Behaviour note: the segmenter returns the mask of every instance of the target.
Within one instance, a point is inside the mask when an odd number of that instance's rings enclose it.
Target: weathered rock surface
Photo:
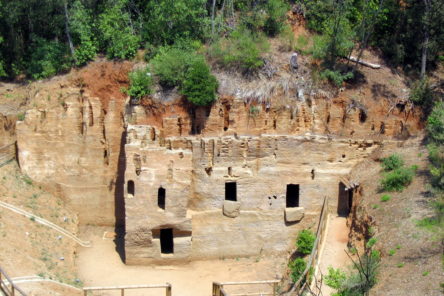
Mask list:
[[[240,202],[225,200],[223,206],[223,214],[228,217],[233,218],[239,216],[240,210]]]
[[[285,208],[285,218],[286,222],[299,222],[304,216],[305,211],[303,207],[297,207],[293,208]]]
[[[109,102],[108,112],[104,113],[99,98],[83,96],[79,89],[64,89],[61,93],[60,104],[49,108],[33,109],[27,111],[25,120],[17,123],[18,154],[20,166],[23,172],[36,181],[64,198],[69,206],[76,211],[82,224],[113,225],[115,221],[115,205],[114,201],[116,177],[118,170],[118,161],[123,130],[121,108],[115,101]]]

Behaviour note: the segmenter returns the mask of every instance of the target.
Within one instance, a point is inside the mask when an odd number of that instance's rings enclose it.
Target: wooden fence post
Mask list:
[[[171,296],[172,294],[172,289],[171,284],[167,283],[168,286],[166,288],[166,296]]]

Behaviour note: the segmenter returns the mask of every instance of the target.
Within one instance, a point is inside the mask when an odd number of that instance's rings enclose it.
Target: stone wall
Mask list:
[[[115,225],[115,188],[119,154],[123,129],[121,106],[111,99],[106,114],[98,98],[85,96],[78,88],[60,90],[60,103],[44,108],[37,108],[28,110],[24,121],[17,123],[17,135],[19,163],[22,171],[35,181],[66,200],[68,206],[78,213],[79,219],[82,224],[104,225]]]
[[[126,158],[125,185],[126,235],[125,244],[127,264],[137,264],[258,255],[262,253],[283,253],[290,249],[299,230],[312,226],[316,223],[324,196],[331,198],[330,204],[336,205],[339,192],[339,182],[349,174],[352,167],[367,157],[380,144],[371,140],[334,139],[309,133],[303,136],[281,136],[277,135],[206,137],[195,136],[179,137],[164,137],[161,131],[150,125],[129,125],[125,150]],[[159,229],[173,229],[174,254],[161,254]],[[294,209],[287,208],[286,193],[288,184],[299,184],[299,205]],[[226,201],[226,182],[236,182],[236,201]],[[165,206],[158,204],[159,189],[165,191]]]

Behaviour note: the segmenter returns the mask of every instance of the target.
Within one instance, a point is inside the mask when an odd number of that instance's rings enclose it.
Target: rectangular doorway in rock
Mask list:
[[[165,205],[166,191],[163,187],[159,187],[158,192],[158,207],[164,210],[165,210]]]
[[[135,194],[135,188],[134,181],[130,180],[127,183],[127,191],[128,195],[130,195],[134,196]]]
[[[160,232],[160,237],[161,253],[164,254],[173,254],[174,252],[173,230],[174,229],[169,228],[167,229],[161,229]]]
[[[299,184],[289,184],[287,185],[286,196],[286,207],[288,208],[295,207],[299,207]]]
[[[348,189],[347,191],[347,187],[341,182],[339,184],[339,190],[338,203],[337,212],[339,216],[347,217],[350,213],[353,201],[353,189]]]
[[[236,201],[237,201],[237,183],[235,182],[226,182],[225,185],[225,200]]]

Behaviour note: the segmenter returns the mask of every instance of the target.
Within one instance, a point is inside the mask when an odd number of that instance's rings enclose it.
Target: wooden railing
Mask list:
[[[316,235],[316,239],[305,270],[297,282],[293,286],[289,294],[294,295],[301,295],[304,291],[310,284],[311,279],[313,275],[310,271],[314,271],[319,260],[321,243],[325,234],[327,220],[328,210],[328,199],[329,198],[325,197],[323,203],[320,217],[317,229]]]
[[[87,296],[89,291],[94,291],[115,290],[120,290],[121,292],[121,296],[125,296],[125,290],[132,289],[149,289],[164,288],[165,290],[165,296],[171,296],[172,294],[172,285],[168,283],[164,284],[158,285],[137,285],[119,286],[97,287],[83,287],[84,295]]]
[[[277,286],[280,282],[280,280],[267,280],[263,281],[259,281],[237,282],[213,282],[213,289],[212,296],[239,296],[256,295],[260,295],[264,296],[267,295],[271,295],[275,296],[278,295],[277,292]],[[273,291],[269,292],[265,292],[247,293],[233,294],[229,294],[225,291],[223,287],[225,286],[234,285],[262,285],[265,284],[270,284]]]
[[[25,294],[20,288],[16,286],[10,278],[3,269],[2,270],[0,266],[0,291],[4,293],[7,296],[14,296],[19,295],[26,296],[26,292]]]
[[[0,147],[0,167],[16,157],[16,142]]]

